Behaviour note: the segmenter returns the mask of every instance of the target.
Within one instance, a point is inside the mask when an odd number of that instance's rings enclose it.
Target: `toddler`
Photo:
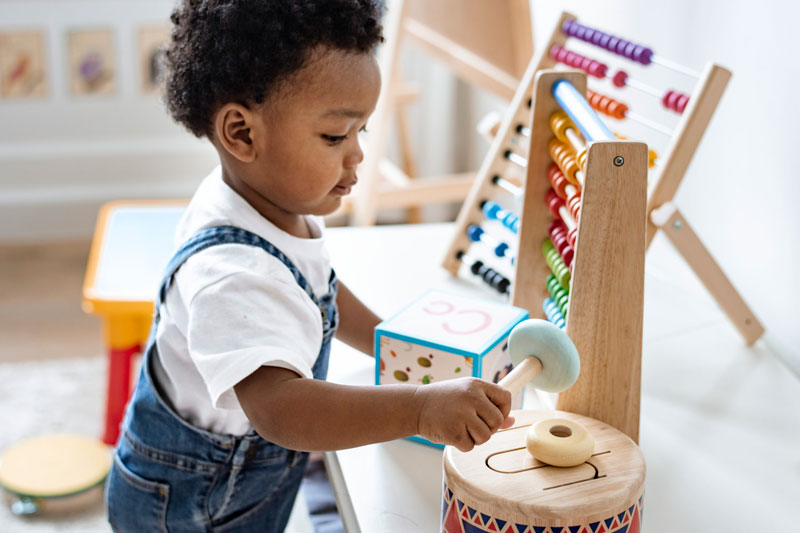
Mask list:
[[[286,525],[310,451],[341,449],[416,435],[466,451],[486,441],[497,429],[509,426],[510,394],[496,385],[471,378],[426,385],[343,386],[325,382],[332,336],[370,355],[378,318],[335,275],[324,246],[322,216],[334,212],[357,181],[357,165],[364,159],[358,139],[378,99],[380,77],[373,50],[382,40],[378,0],[185,0],[172,13],[172,38],[167,54],[166,103],[173,118],[199,137],[207,137],[219,154],[220,165],[199,185],[179,225],[175,236],[177,251],[168,266],[157,298],[153,327],[138,383],[126,413],[107,486],[108,518],[115,532],[168,531],[282,531]]]

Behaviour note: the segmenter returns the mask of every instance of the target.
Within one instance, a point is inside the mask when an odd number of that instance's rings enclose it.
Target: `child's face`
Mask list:
[[[372,53],[348,53],[336,50],[317,51],[313,53],[309,64],[291,78],[264,104],[256,108],[253,148],[256,155],[243,177],[250,194],[258,197],[248,199],[262,214],[276,222],[303,214],[326,215],[336,210],[357,180],[356,167],[364,159],[358,136],[376,105],[380,88],[380,72]]]

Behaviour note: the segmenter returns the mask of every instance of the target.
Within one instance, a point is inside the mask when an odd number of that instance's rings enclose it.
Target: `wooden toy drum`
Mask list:
[[[519,533],[639,533],[645,476],[645,463],[642,453],[633,441],[623,433],[604,423],[584,416],[560,411],[540,411],[524,410],[511,412],[516,419],[514,427],[497,432],[489,441],[464,454],[451,446],[445,449],[443,464],[444,475],[442,529],[444,533],[476,533],[480,532]],[[565,418],[583,425],[595,439],[595,452],[588,461],[578,466],[566,468],[549,466],[533,458],[526,449],[526,435],[531,425],[548,418]]]

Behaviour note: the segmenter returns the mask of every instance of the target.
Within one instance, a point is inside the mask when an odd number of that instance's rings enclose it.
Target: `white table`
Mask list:
[[[646,532],[701,532],[720,531],[795,530],[800,519],[800,384],[763,340],[748,349],[726,318],[666,241],[657,237],[647,255],[640,443],[648,465],[643,527]],[[368,305],[382,316],[390,315],[430,287],[499,300],[503,299],[471,279],[453,279],[438,266],[451,236],[451,224],[329,229],[329,247],[338,276]],[[403,440],[335,452],[330,458],[339,463],[346,488],[339,496],[348,499],[361,530],[368,533],[438,531],[441,510],[441,451],[417,443]],[[373,360],[338,342],[333,349],[329,380],[351,384],[373,384]],[[375,423],[381,423],[380,413],[375,413]]]

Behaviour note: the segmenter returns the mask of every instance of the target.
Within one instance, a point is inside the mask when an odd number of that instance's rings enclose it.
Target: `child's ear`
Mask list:
[[[214,131],[219,142],[232,156],[241,161],[247,163],[254,161],[256,157],[256,149],[253,141],[254,137],[255,116],[251,110],[239,103],[229,103],[222,106],[217,113],[215,118]]]

